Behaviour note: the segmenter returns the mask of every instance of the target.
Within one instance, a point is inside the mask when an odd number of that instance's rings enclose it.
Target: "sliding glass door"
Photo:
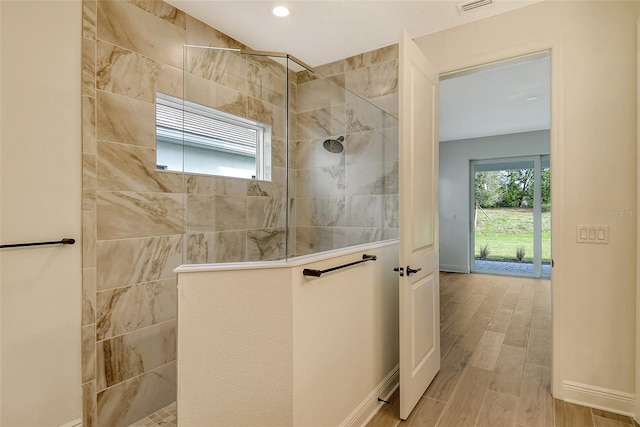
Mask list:
[[[472,221],[470,243],[471,271],[476,272],[533,277],[548,277],[550,273],[550,175],[548,156],[530,156],[526,157],[475,161],[471,162],[471,217]]]

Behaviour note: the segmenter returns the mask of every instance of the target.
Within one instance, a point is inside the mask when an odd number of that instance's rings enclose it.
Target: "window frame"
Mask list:
[[[156,92],[155,103],[156,170],[189,173],[193,173],[216,176],[267,181],[271,181],[271,150],[272,126],[264,123],[227,113],[208,106],[176,97],[160,92]],[[170,169],[167,165],[158,165],[159,141],[182,146],[188,146],[203,149],[240,155],[255,159],[255,175],[251,178],[195,171],[185,170],[185,154],[183,149],[181,170]],[[222,127],[218,124],[217,132],[212,132],[208,135],[197,132],[198,125],[211,125],[213,122],[223,123]],[[246,130],[255,133],[255,144],[247,143],[248,139],[240,134]],[[233,141],[231,138],[234,133],[242,138],[244,142]],[[174,110],[173,116],[169,117],[166,111],[162,112],[161,108]],[[187,113],[197,118],[188,122],[184,119]],[[232,127],[236,127],[238,131],[234,132]]]

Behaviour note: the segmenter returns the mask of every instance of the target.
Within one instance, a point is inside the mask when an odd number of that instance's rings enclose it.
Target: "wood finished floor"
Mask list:
[[[550,391],[551,371],[551,296],[550,281],[486,275],[444,273],[440,275],[441,337],[441,369],[408,419],[404,421],[399,420],[399,392],[395,391],[390,400],[391,404],[383,406],[367,426],[414,426],[447,427],[471,426],[482,427],[639,427],[632,418],[568,403],[553,398]]]

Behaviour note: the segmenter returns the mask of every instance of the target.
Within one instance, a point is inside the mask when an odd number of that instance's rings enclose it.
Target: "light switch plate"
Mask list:
[[[608,225],[577,225],[576,230],[576,242],[579,243],[607,244],[609,243],[609,229]]]

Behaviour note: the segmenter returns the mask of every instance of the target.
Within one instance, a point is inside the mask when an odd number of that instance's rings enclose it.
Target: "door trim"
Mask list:
[[[636,368],[635,389],[640,392],[640,215],[637,220],[636,249],[637,253],[636,258],[636,345],[636,356],[635,364]],[[640,123],[640,13],[637,22],[637,83],[637,123]],[[636,131],[637,165],[640,165],[640,127],[637,126]],[[640,173],[637,173],[637,200],[636,209],[640,212]],[[640,418],[640,398],[636,398],[634,409],[636,423]]]
[[[521,56],[533,54],[543,51],[549,51],[551,63],[551,118],[550,141],[551,173],[551,204],[553,208],[553,220],[551,224],[551,236],[562,236],[561,231],[565,229],[565,205],[560,195],[564,185],[564,180],[561,173],[564,162],[563,137],[564,96],[562,83],[563,69],[563,44],[560,38],[542,39],[503,49],[495,50],[476,55],[469,56],[461,60],[440,64],[434,64],[439,68],[440,76],[458,72],[495,62],[507,60]],[[560,243],[560,239],[556,237],[552,242],[551,252],[554,263],[551,280],[552,294],[552,394],[555,398],[563,399],[563,391],[564,353],[563,348],[565,319],[562,309],[565,305],[563,291],[566,275],[563,264],[565,259],[563,247]]]

